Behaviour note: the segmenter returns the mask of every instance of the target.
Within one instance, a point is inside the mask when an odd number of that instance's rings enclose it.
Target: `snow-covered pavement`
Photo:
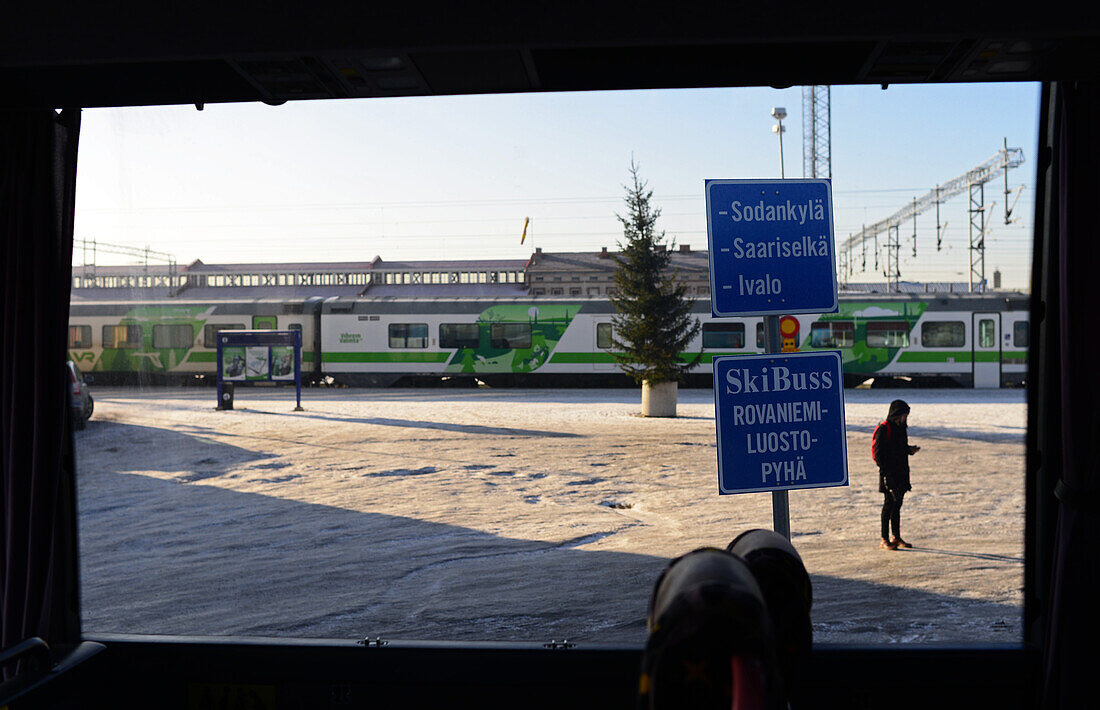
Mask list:
[[[649,590],[669,559],[701,546],[722,546],[745,529],[772,526],[769,494],[717,495],[713,393],[708,390],[681,390],[678,419],[641,419],[638,390],[304,389],[303,412],[294,412],[293,390],[238,390],[235,411],[215,411],[213,389],[95,389],[96,413],[77,438],[84,630],[88,632],[541,641],[564,638],[591,643],[642,643]],[[983,642],[1020,640],[1023,572],[1025,394],[1021,391],[926,390],[845,390],[850,486],[790,493],[792,536],[813,578],[815,642]],[[870,452],[870,431],[899,395],[911,403],[910,438],[923,448],[913,459],[913,489],[902,509],[903,534],[915,549],[891,552],[878,549],[880,496]]]

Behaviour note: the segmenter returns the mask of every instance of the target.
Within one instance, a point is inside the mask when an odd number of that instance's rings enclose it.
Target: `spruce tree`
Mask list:
[[[647,382],[651,385],[667,382],[682,382],[687,371],[698,362],[700,354],[687,361],[681,358],[691,340],[698,334],[701,326],[691,312],[694,301],[687,296],[687,286],[676,274],[668,271],[674,245],[666,245],[664,231],[657,232],[656,224],[661,211],[651,205],[652,192],[639,174],[639,168],[632,159],[630,169],[632,184],[625,186],[626,215],[616,215],[624,229],[624,241],[619,244],[620,252],[615,273],[616,291],[610,298],[615,307],[613,345],[618,366],[638,383]]]

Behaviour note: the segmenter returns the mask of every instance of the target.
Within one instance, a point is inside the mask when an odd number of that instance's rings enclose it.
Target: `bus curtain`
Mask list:
[[[1048,263],[1034,271],[1033,296],[1043,298],[1045,314],[1037,311],[1033,320],[1046,317],[1039,355],[1044,360],[1044,411],[1038,413],[1032,400],[1029,428],[1038,430],[1036,462],[1046,471],[1041,479],[1051,505],[1044,513],[1056,518],[1054,528],[1044,559],[1049,559],[1049,589],[1036,591],[1047,594],[1043,662],[1043,708],[1069,708],[1092,692],[1095,654],[1100,630],[1100,607],[1095,603],[1100,576],[1097,542],[1100,537],[1100,468],[1095,464],[1100,453],[1100,411],[1095,384],[1099,338],[1095,322],[1097,269],[1100,265],[1100,247],[1095,216],[1096,195],[1100,193],[1100,173],[1096,168],[1100,152],[1100,83],[1062,82],[1047,88],[1047,137],[1051,162],[1045,220],[1047,248],[1035,252]],[[1037,242],[1043,236],[1037,219]]]
[[[80,640],[75,511],[75,471],[66,361],[78,137],[80,125],[80,110],[44,111],[0,111],[0,285],[4,300],[0,345],[0,591],[0,646],[7,648],[30,637],[39,636],[54,646]],[[13,675],[13,668],[4,668],[5,678]]]

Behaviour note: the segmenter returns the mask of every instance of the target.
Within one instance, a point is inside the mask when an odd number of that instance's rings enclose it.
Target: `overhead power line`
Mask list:
[[[168,274],[151,274],[155,286],[171,286],[176,285],[177,270],[177,261],[174,255],[164,252],[153,250],[148,247],[140,248],[124,245],[104,243],[93,240],[74,239],[74,250],[79,247],[82,252],[82,278],[95,280],[96,274],[97,254],[102,253],[126,256],[141,259],[146,270],[146,276],[150,276],[147,271],[150,263],[168,264]]]
[[[865,250],[868,241],[875,240],[877,260],[878,235],[886,235],[884,276],[895,288],[900,278],[900,227],[904,222],[932,209],[936,210],[937,251],[942,247],[942,233],[947,224],[941,222],[939,208],[946,201],[965,192],[970,194],[969,214],[970,218],[970,290],[985,290],[985,260],[986,206],[984,200],[984,185],[1002,175],[1005,181],[1004,224],[1011,224],[1014,204],[1010,207],[1008,200],[1013,191],[1009,190],[1007,180],[1008,171],[1024,163],[1023,151],[1019,148],[1009,148],[1006,141],[1003,149],[983,163],[952,179],[937,186],[920,198],[916,198],[889,217],[863,228],[849,237],[837,249],[842,271],[841,278],[846,281],[852,270],[852,256],[856,249]],[[916,248],[915,226],[914,222],[914,252]]]

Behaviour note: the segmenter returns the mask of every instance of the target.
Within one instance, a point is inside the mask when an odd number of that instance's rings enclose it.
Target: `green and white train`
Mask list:
[[[76,301],[71,305],[69,355],[85,372],[94,372],[99,381],[177,382],[215,376],[216,333],[226,329],[294,329],[302,331],[302,368],[311,380],[350,385],[416,384],[467,379],[495,385],[602,385],[625,381],[613,356],[613,306],[606,300],[552,297],[502,298],[375,298],[332,298],[195,301],[101,302]],[[1021,386],[1026,380],[1029,332],[1027,295],[1018,293],[841,296],[838,313],[785,317],[783,331],[785,350],[839,349],[843,355],[845,380],[849,386],[874,378],[980,387]],[[703,330],[682,356],[686,360],[702,355],[690,378],[696,385],[709,381],[714,356],[763,353],[762,317],[713,319],[705,299],[694,306]]]

